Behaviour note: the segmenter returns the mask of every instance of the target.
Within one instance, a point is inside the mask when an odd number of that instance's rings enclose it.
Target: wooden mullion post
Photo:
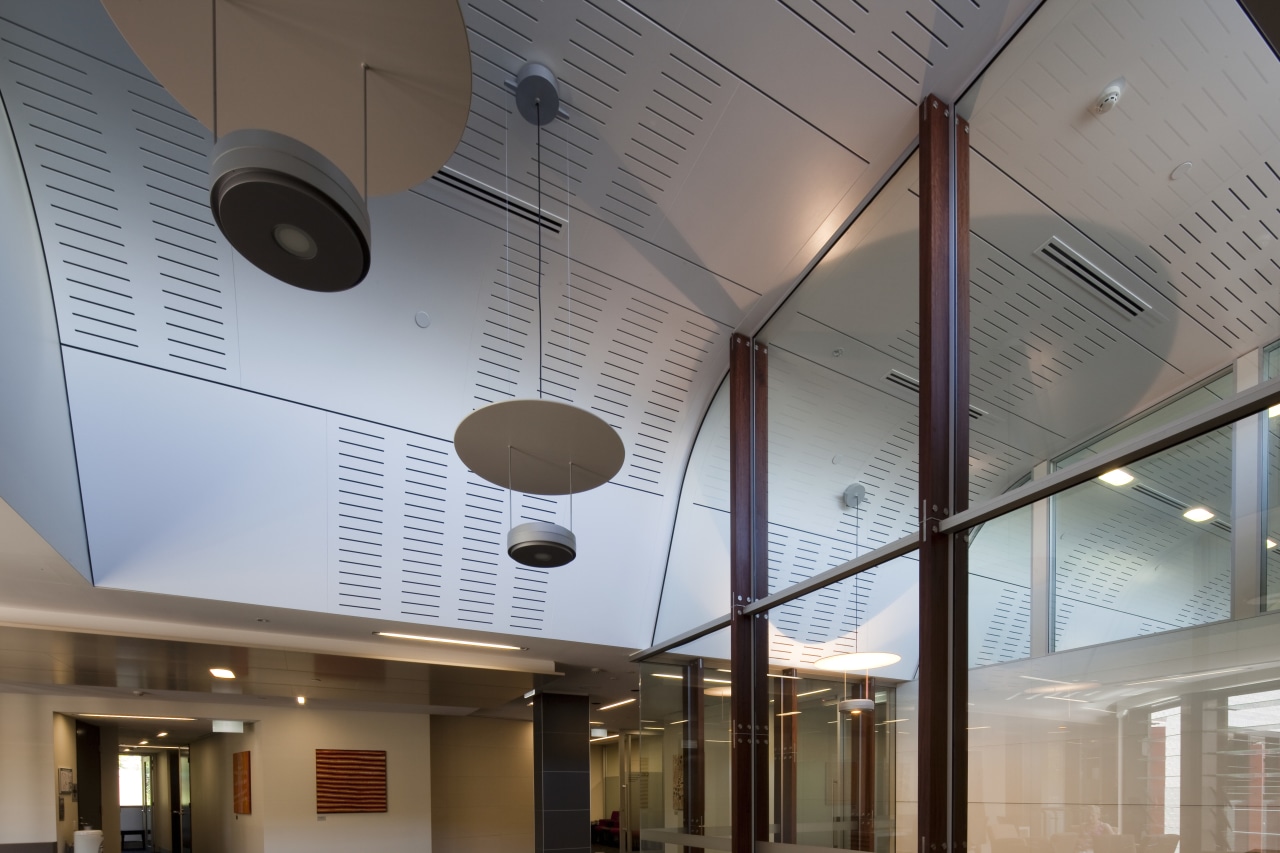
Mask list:
[[[922,853],[955,853],[967,847],[967,667],[968,552],[965,534],[938,534],[936,522],[967,508],[968,474],[969,287],[968,282],[968,123],[956,117],[953,106],[931,95],[920,108],[920,442],[919,493],[921,502],[920,605],[919,836]]]
[[[768,594],[767,559],[767,349],[750,338],[736,333],[731,340],[730,368],[731,622],[731,829],[733,853],[752,853],[756,840],[767,840],[768,815],[767,614],[742,614],[742,607]]]

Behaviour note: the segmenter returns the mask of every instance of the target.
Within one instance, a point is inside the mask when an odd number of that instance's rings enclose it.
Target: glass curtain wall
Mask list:
[[[1273,274],[1280,256],[1272,237],[1276,139],[1226,155],[1228,141],[1280,121],[1280,106],[1240,98],[1239,80],[1280,81],[1280,63],[1239,4],[1204,0],[1050,1],[970,91],[960,113],[970,116],[972,154],[971,319],[971,483],[975,499],[1000,495],[1024,477],[1034,483],[1210,407],[1280,373],[1273,340],[1280,335]],[[1280,431],[1264,411],[1127,464],[969,531],[970,608],[968,847],[970,853],[1240,853],[1280,849],[1280,622],[1275,539]],[[1184,123],[1158,105],[1191,87],[1220,108],[1212,123],[1193,107]],[[1112,79],[1126,91],[1119,111],[1094,112],[1091,99]],[[1213,79],[1201,78],[1183,58],[1193,49],[1218,57]],[[1194,188],[1169,177],[1184,161],[1200,172]]]

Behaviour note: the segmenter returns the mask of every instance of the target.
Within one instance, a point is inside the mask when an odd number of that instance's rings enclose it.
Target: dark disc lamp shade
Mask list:
[[[336,292],[352,288],[366,277],[370,264],[370,224],[365,200],[341,171],[317,151],[285,135],[266,130],[240,130],[221,138],[213,153],[210,205],[217,225],[236,251],[265,273],[293,286],[318,292]]]

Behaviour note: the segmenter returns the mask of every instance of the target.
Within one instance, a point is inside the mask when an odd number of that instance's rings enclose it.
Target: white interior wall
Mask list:
[[[264,828],[268,817],[263,803],[266,798],[260,772],[254,762],[254,755],[263,760],[256,724],[249,723],[242,734],[216,733],[194,742],[191,747],[192,837],[200,839],[199,853],[261,853],[264,849]],[[250,774],[251,814],[239,816],[233,812],[233,789],[232,754],[241,751],[250,752]]]
[[[68,797],[66,822],[56,822],[56,767],[74,767],[74,720],[65,716],[57,729],[54,715],[60,712],[189,716],[256,721],[252,731],[238,740],[212,741],[193,750],[193,787],[214,796],[213,806],[192,806],[199,815],[198,837],[218,839],[224,850],[251,853],[265,849],[287,853],[429,851],[431,846],[430,718],[422,714],[323,710],[315,707],[268,707],[227,703],[175,702],[7,693],[0,693],[0,843],[58,842],[75,829],[76,810]],[[321,748],[386,750],[388,754],[388,813],[317,816],[315,809],[315,750]],[[230,754],[248,743],[252,756],[254,821],[236,820],[230,810]],[[156,773],[155,834],[159,849],[168,847],[167,770]],[[532,819],[532,801],[520,813]],[[214,768],[197,763],[212,760]],[[32,781],[49,779],[47,786]]]

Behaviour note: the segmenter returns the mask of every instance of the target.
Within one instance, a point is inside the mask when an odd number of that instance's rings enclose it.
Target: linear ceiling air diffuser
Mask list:
[[[889,382],[912,392],[918,394],[920,390],[920,384],[918,380],[892,368],[889,373],[885,376],[885,380]],[[969,416],[971,420],[976,420],[989,413],[973,405],[969,406]]]
[[[1140,316],[1151,308],[1148,304],[1099,268],[1082,255],[1055,236],[1051,238],[1034,253],[1090,293],[1117,311],[1131,318]]]

